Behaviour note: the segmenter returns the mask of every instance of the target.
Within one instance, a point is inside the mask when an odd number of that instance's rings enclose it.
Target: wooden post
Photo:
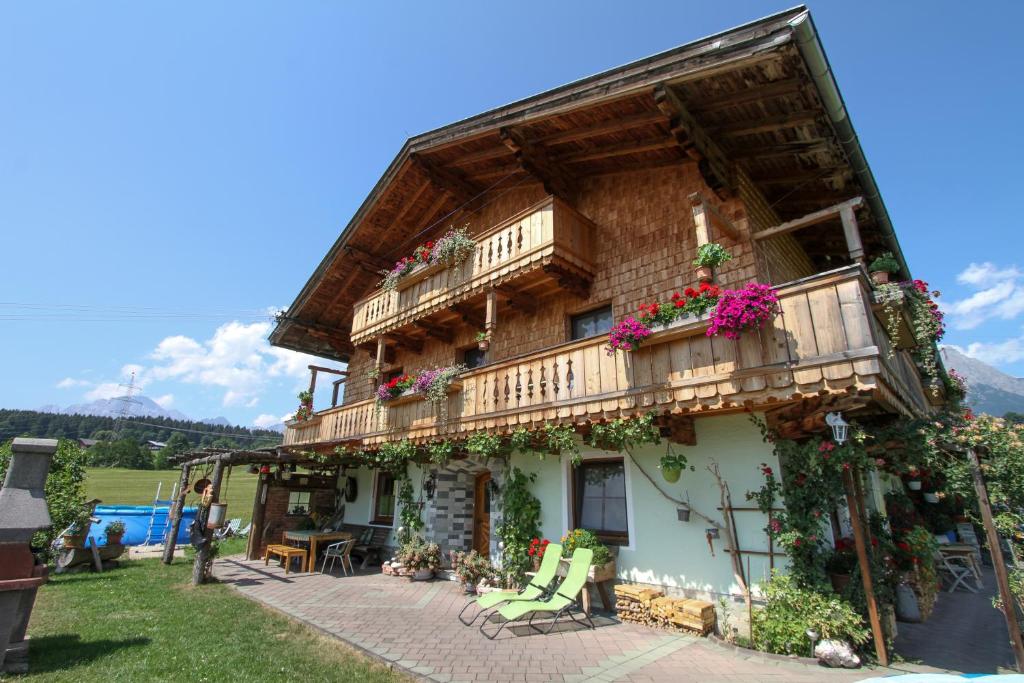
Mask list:
[[[162,560],[164,564],[171,564],[176,546],[176,540],[179,533],[185,501],[188,491],[188,485],[191,466],[186,462],[183,466],[179,482],[179,491],[170,513],[170,526],[165,538],[165,546]]]
[[[339,379],[332,382],[333,387],[332,394],[332,407],[336,407],[337,405],[339,391],[340,385],[346,381],[347,377],[343,377]]]
[[[709,220],[702,196],[698,193],[694,193],[689,196],[691,204],[698,248],[703,245],[709,243],[710,239]]]
[[[873,634],[875,650],[879,663],[883,666],[888,666],[888,656],[873,587],[865,540],[865,533],[862,523],[861,512],[857,503],[853,478],[853,472],[846,470],[843,474],[843,481],[854,534],[855,543],[865,596],[868,607],[870,625]]]
[[[485,332],[489,338],[496,326],[497,304],[497,291],[493,288],[487,290],[486,301]]]
[[[262,475],[258,475],[259,477],[253,508],[249,535],[247,544],[246,555],[249,560],[258,559],[258,552],[263,532],[263,524],[265,513],[266,498],[269,486],[268,479]]]
[[[854,212],[854,207],[847,205],[840,210],[840,215],[850,258],[854,262],[864,262],[864,251],[859,230]]]
[[[309,389],[310,394],[314,394],[315,390],[318,371],[316,367],[311,366],[309,367],[311,374]]]
[[[192,584],[199,585],[205,581],[205,573],[204,569],[208,561],[212,540],[213,530],[207,528],[203,530],[203,542],[197,550],[193,569]],[[213,489],[211,503],[218,502],[218,498],[224,469],[224,461],[221,459],[217,459],[214,466],[213,476],[211,485]]]
[[[1002,609],[1010,637],[1018,672],[1024,672],[1024,644],[1016,614],[1015,599],[1009,588],[1007,573],[997,531],[994,524],[990,503],[977,455],[973,449],[968,449],[967,456],[972,473],[977,496],[1002,603]]]

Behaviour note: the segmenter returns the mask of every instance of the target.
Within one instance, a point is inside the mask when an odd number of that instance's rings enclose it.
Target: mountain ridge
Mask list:
[[[1009,412],[1024,413],[1024,378],[1014,377],[984,362],[966,355],[954,346],[943,346],[940,351],[945,368],[955,370],[966,379],[968,384],[967,403],[975,412],[998,416],[1002,416]]]

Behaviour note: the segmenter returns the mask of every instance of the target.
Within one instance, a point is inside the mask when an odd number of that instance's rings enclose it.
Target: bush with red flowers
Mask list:
[[[541,539],[536,537],[532,539],[528,549],[528,554],[529,556],[538,560],[542,559],[547,547],[551,542],[547,539]]]
[[[411,256],[406,256],[396,262],[394,266],[386,274],[379,286],[386,291],[394,291],[401,279],[408,275],[417,266],[423,264],[435,264],[442,263],[449,266],[458,265],[467,259],[472,253],[475,248],[476,244],[468,235],[467,228],[452,228],[436,242],[428,241],[416,247]]]
[[[404,374],[394,378],[389,381],[382,384],[376,389],[376,398],[379,403],[390,401],[399,396],[408,389],[411,389],[416,380],[416,377],[408,374]]]
[[[639,304],[637,315],[628,317],[614,326],[609,334],[609,343],[606,349],[610,356],[618,350],[629,351],[636,350],[644,339],[653,334],[653,327],[665,326],[687,315],[700,317],[716,304],[722,291],[717,286],[702,282],[697,290],[688,286],[682,294],[674,291],[668,303],[653,302]]]

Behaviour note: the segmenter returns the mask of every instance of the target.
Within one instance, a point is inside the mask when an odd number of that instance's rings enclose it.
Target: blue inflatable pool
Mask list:
[[[125,525],[126,529],[122,542],[126,546],[162,544],[168,522],[169,506],[149,506],[97,506],[93,516],[99,519],[99,523],[93,523],[91,527],[89,537],[94,539],[97,545],[106,545],[105,526],[116,520],[121,520]],[[196,515],[196,507],[186,507],[183,511],[183,516],[176,542],[185,545],[189,540],[189,528]]]

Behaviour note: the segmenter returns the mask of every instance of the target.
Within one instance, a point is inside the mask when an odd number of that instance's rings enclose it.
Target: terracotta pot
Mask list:
[[[889,281],[889,276],[890,274],[886,271],[874,271],[870,273],[870,275],[873,282],[878,285],[887,284]]]
[[[535,556],[535,557],[532,558],[533,564],[532,562],[533,571],[539,571],[540,566],[541,562],[541,558]]]
[[[478,342],[478,349],[484,352],[488,351],[490,346],[490,340],[482,340]]]
[[[666,482],[673,483],[677,482],[680,478],[682,470],[679,468],[665,467],[661,467],[661,473]]]
[[[107,534],[106,539],[106,545],[120,545],[124,534],[123,533],[117,534]]]
[[[920,491],[923,483],[919,480],[910,480],[906,482],[908,490],[916,491]]]
[[[710,267],[702,266],[698,266],[696,269],[696,273],[697,277],[700,282],[706,282],[710,283],[712,281],[713,277],[712,269]]]
[[[850,582],[851,578],[850,574],[845,574],[829,573],[829,578],[834,591],[837,594],[841,594],[845,588]]]
[[[62,539],[65,547],[72,548],[84,548],[85,546],[86,534],[77,534],[75,535],[64,535]]]

